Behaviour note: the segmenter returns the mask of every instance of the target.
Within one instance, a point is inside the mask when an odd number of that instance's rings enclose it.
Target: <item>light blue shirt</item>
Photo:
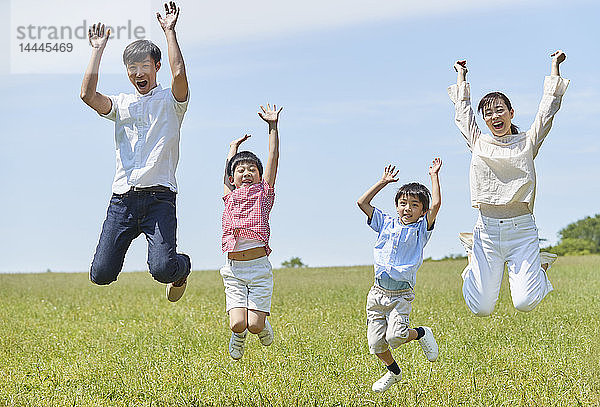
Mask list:
[[[391,217],[375,207],[371,219],[366,221],[372,229],[379,233],[374,248],[374,264],[375,278],[379,278],[385,273],[394,280],[407,282],[414,288],[416,281],[416,272],[423,262],[423,249],[431,236],[432,230],[427,230],[427,219],[426,215],[413,224],[404,225],[398,217]]]

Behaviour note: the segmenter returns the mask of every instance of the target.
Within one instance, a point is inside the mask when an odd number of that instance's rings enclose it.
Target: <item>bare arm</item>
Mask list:
[[[85,71],[82,83],[80,97],[85,103],[99,113],[103,115],[107,114],[111,111],[112,105],[110,98],[96,91],[97,85],[100,61],[110,34],[110,29],[105,30],[105,25],[98,23],[89,28],[88,33],[89,42],[92,48],[92,53],[90,61]]]
[[[184,62],[180,48],[176,37],[175,26],[180,12],[180,8],[176,6],[175,2],[171,1],[169,4],[165,3],[165,15],[164,19],[157,11],[157,18],[165,34],[168,47],[168,55],[172,76],[171,90],[175,99],[180,102],[186,101],[188,96],[188,84]]]
[[[374,208],[370,203],[373,198],[388,184],[399,181],[398,180],[397,176],[400,171],[395,169],[395,166],[389,165],[384,169],[384,173],[381,179],[371,187],[358,199],[357,203],[360,209],[368,216],[369,220],[371,220],[373,214]]]
[[[434,223],[438,213],[441,206],[441,190],[439,180],[439,171],[442,165],[442,160],[439,158],[435,158],[429,168],[429,173],[431,178],[432,188],[432,199],[427,218],[427,227],[429,231]]]
[[[560,76],[560,74],[559,65],[566,59],[566,55],[562,50],[558,50],[551,54],[552,59],[551,66],[551,76]]]
[[[269,153],[266,167],[264,173],[264,180],[272,187],[274,187],[278,167],[279,151],[278,123],[279,115],[283,108],[281,106],[277,111],[276,104],[271,107],[268,103],[266,109],[261,105],[260,107],[262,111],[257,113],[264,121],[268,123],[269,129]]]
[[[466,75],[468,71],[468,70],[466,66],[466,60],[458,60],[454,65],[454,69],[456,70],[457,74],[457,85],[459,85],[464,82],[466,81]]]
[[[230,148],[226,160],[224,179],[224,195],[226,195],[234,189],[235,189],[233,185],[230,181],[229,177],[227,173],[227,169],[229,162],[238,151],[240,145],[249,138],[252,136],[249,134],[245,134],[244,136],[238,139],[234,140],[230,143]]]

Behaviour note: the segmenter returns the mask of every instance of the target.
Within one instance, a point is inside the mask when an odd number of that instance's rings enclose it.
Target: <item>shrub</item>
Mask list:
[[[282,267],[287,268],[301,268],[309,266],[305,264],[304,264],[299,257],[293,257],[288,260],[284,261],[281,263]]]

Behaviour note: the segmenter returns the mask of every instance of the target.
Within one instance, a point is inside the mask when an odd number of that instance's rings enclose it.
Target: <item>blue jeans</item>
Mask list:
[[[90,271],[90,279],[94,284],[105,285],[117,280],[117,276],[121,271],[126,253],[132,241],[142,233],[146,236],[148,243],[148,256],[147,261],[150,272],[155,279],[162,283],[169,283],[177,281],[187,276],[190,271],[190,264],[188,255],[176,253],[176,194],[168,190],[152,190],[132,191],[122,194],[113,194],[111,198],[97,248],[93,259]]]

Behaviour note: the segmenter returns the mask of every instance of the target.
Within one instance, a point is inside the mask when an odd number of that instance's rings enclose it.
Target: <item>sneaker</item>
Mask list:
[[[459,233],[459,239],[465,250],[467,254],[467,255],[471,253],[472,253],[473,243],[473,233],[467,232],[461,232],[463,233]]]
[[[439,349],[436,341],[433,335],[431,328],[427,327],[423,327],[424,331],[425,331],[425,335],[419,339],[419,342],[427,359],[432,362],[436,360],[439,354]]]
[[[244,352],[244,348],[247,332],[246,330],[242,333],[238,333],[232,332],[229,344],[229,354],[234,360],[238,360],[242,358]]]
[[[390,388],[394,384],[400,381],[402,377],[402,373],[397,375],[388,370],[379,380],[377,380],[372,386],[372,391],[377,392],[384,392]]]
[[[540,254],[541,264],[548,264],[546,271],[550,269],[557,258],[558,257],[557,255],[553,253],[545,252],[541,251]]]
[[[183,295],[185,291],[187,284],[187,278],[189,274],[187,276],[177,281],[167,284],[166,291],[166,295],[168,300],[172,302],[178,301]],[[189,270],[191,273],[191,261],[190,257],[186,254],[181,254],[185,259],[188,264]]]
[[[263,346],[267,346],[271,345],[274,339],[274,332],[272,327],[268,320],[265,320],[265,326],[264,328],[258,335],[260,341]]]

